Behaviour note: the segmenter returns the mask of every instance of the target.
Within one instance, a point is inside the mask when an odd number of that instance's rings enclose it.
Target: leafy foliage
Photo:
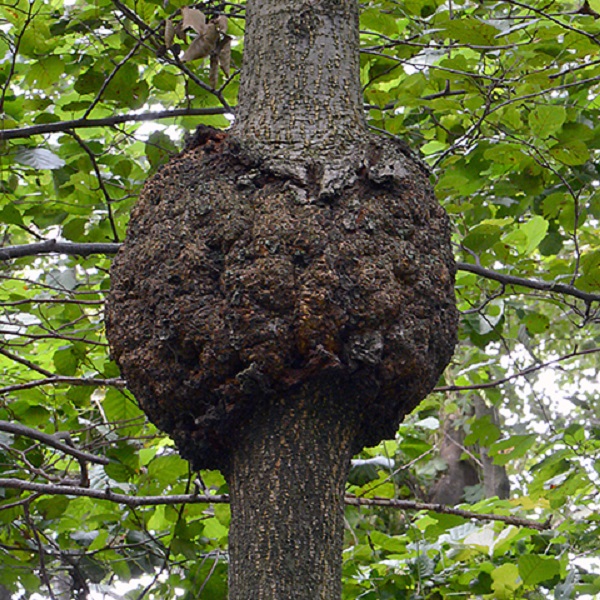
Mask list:
[[[552,521],[546,530],[428,510],[405,512],[389,507],[349,506],[344,569],[344,598],[566,598],[600,595],[598,487],[600,475],[600,408],[597,384],[599,361],[600,246],[597,232],[600,215],[600,6],[597,2],[515,1],[368,0],[361,12],[361,67],[367,117],[372,130],[406,139],[431,165],[436,192],[453,220],[458,270],[457,293],[462,316],[460,347],[438,390],[403,423],[397,439],[364,451],[351,476],[348,491],[356,496],[421,500],[447,466],[439,455],[439,421],[450,415],[458,418],[471,453],[486,451],[497,465],[506,465],[513,486],[510,500],[487,499],[473,489],[469,511]],[[211,73],[210,60],[183,63],[165,43],[165,20],[178,20],[185,1],[81,0],[5,0],[0,6],[0,230],[7,259],[0,268],[0,333],[0,584],[24,598],[41,589],[53,598],[82,598],[130,583],[125,598],[226,597],[228,506],[217,501],[227,489],[219,472],[191,473],[168,440],[147,423],[108,355],[101,319],[111,256],[83,249],[64,254],[8,253],[9,248],[53,239],[78,244],[103,244],[122,241],[132,205],[145,178],[181,148],[183,134],[200,123],[226,128],[234,111],[243,46],[244,4],[206,2],[196,6],[209,20],[226,14],[231,42],[231,73]],[[20,436],[1,428],[5,421],[51,435],[68,446],[109,459],[108,464],[90,464],[23,431]],[[215,493],[215,501],[152,505],[143,498]],[[471,413],[476,398],[501,409],[503,427]],[[64,493],[64,485],[109,493],[103,498]],[[112,493],[141,501],[114,503]],[[42,493],[25,487],[25,483],[47,484]]]

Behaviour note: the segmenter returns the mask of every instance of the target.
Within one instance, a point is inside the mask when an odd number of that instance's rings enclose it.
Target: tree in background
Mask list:
[[[347,498],[343,597],[516,597],[599,593],[592,566],[598,551],[596,517],[598,429],[596,392],[600,258],[595,231],[598,220],[598,7],[593,3],[489,2],[454,4],[417,0],[410,2],[372,2],[361,6],[361,72],[367,120],[374,132],[400,137],[420,151],[432,170],[437,196],[453,219],[461,341],[454,362],[437,389],[402,424],[397,439],[364,451],[351,470]],[[191,472],[167,439],[148,425],[107,353],[101,320],[110,264],[143,180],[182,148],[181,134],[199,123],[226,128],[235,109],[244,29],[244,4],[198,4],[205,15],[229,17],[232,69],[229,77],[210,73],[210,60],[181,62],[194,33],[166,50],[165,25],[185,3],[50,3],[17,1],[0,5],[2,141],[3,305],[2,390],[0,582],[15,593],[78,598],[132,580],[129,597],[225,597],[228,513],[224,480],[218,471]],[[496,500],[472,493],[467,513],[414,502],[448,467],[435,451],[441,415],[454,415],[474,464],[491,460],[511,475],[512,499]],[[501,430],[490,416],[469,408],[481,402],[498,407],[505,420]]]

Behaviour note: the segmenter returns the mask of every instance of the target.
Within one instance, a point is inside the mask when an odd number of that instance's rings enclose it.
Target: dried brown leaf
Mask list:
[[[223,34],[227,32],[228,22],[228,20],[226,16],[222,15],[211,21],[214,22],[219,32]]]
[[[219,34],[214,24],[210,23],[206,27],[204,35],[198,35],[191,43],[182,56],[182,62],[187,62],[201,58],[204,58],[211,54],[215,49],[219,38]]]
[[[175,35],[175,28],[171,20],[167,19],[165,22],[165,26],[164,39],[166,48],[170,48],[173,44],[174,39]]]
[[[183,31],[187,30],[188,28],[192,28],[197,34],[202,35],[205,33],[206,23],[205,15],[197,9],[186,7],[181,8],[182,18],[181,26]]]
[[[231,61],[231,44],[232,38],[228,36],[224,36],[220,44],[218,55],[218,61],[222,70],[226,77],[229,77],[230,73]]]
[[[219,57],[215,53],[211,53],[210,58],[209,85],[214,89],[216,89],[218,84],[219,60]]]

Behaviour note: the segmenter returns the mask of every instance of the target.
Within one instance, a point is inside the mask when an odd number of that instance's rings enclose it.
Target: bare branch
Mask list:
[[[43,484],[11,478],[1,478],[0,487],[53,495],[82,496],[102,500],[106,500],[131,507],[204,503],[213,504],[224,504],[229,503],[229,495],[211,495],[189,494],[154,496],[132,496],[112,492],[110,489],[103,490],[47,484]],[[483,514],[442,505],[412,501],[376,497],[372,498],[361,498],[351,495],[345,495],[345,501],[346,505],[365,506],[378,506],[396,508],[407,510],[426,510],[446,514],[452,514],[470,519],[500,521],[508,524],[527,527],[538,530],[545,530],[550,528],[549,522],[543,523],[527,519],[503,515]]]
[[[469,272],[479,275],[485,278],[497,281],[505,285],[514,285],[544,291],[563,294],[572,296],[582,300],[588,303],[595,302],[600,302],[600,294],[588,293],[570,285],[560,283],[529,279],[519,277],[500,273],[485,268],[478,265],[461,262],[456,265],[458,270]]]
[[[52,377],[55,375],[53,373],[28,360],[21,357],[3,349],[4,348],[0,348],[0,354],[8,358],[13,361],[23,365],[47,377]]]
[[[522,518],[503,515],[497,515],[486,513],[478,513],[471,511],[459,509],[441,504],[427,503],[397,499],[391,499],[378,497],[370,498],[363,498],[347,495],[344,502],[348,505],[365,506],[377,506],[397,508],[408,510],[415,510],[419,511],[423,510],[435,512],[443,514],[450,514],[459,516],[469,519],[488,521],[498,521],[517,526],[530,528],[542,531],[550,528],[550,521],[543,523]]]
[[[593,348],[580,351],[576,350],[568,354],[544,363],[537,363],[523,370],[506,377],[496,380],[484,383],[462,386],[458,386],[454,385],[437,387],[432,391],[437,392],[465,391],[487,389],[497,387],[514,379],[527,376],[535,372],[574,357],[592,354],[600,352],[600,347]]]
[[[54,240],[47,240],[42,242],[15,246],[11,246],[0,248],[0,260],[9,260],[15,258],[45,254],[55,254],[53,253],[81,256],[85,257],[94,254],[115,254],[120,247],[120,243],[83,243],[61,242]]]
[[[57,435],[53,435],[47,434],[35,429],[16,423],[0,420],[0,430],[17,435],[23,436],[41,442],[76,458],[80,460],[84,460],[92,463],[106,465],[111,462],[106,457],[98,456],[80,450],[57,439]]]
[[[120,378],[105,379],[99,378],[82,378],[63,376],[55,376],[43,379],[28,381],[23,383],[11,385],[0,388],[0,395],[15,391],[29,389],[46,385],[71,385],[75,386],[114,387],[118,389],[123,389],[127,386],[125,380]]]
[[[108,191],[105,184],[97,162],[96,157],[89,147],[78,134],[73,131],[67,132],[73,137],[88,156],[97,179],[99,187],[105,199],[109,224],[113,235],[113,243],[119,243],[119,236],[117,230],[112,208],[112,204],[113,200]]]
[[[31,136],[85,128],[112,126],[128,122],[141,122],[189,116],[200,116],[219,115],[232,112],[234,110],[223,107],[213,107],[198,109],[190,108],[118,115],[96,119],[88,119],[84,118],[66,121],[42,124],[20,128],[0,130],[0,140],[5,140],[31,137]]]

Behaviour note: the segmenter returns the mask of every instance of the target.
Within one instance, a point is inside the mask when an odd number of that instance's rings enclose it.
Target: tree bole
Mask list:
[[[241,429],[235,437],[236,448],[227,477],[230,489],[232,518],[229,537],[230,553],[230,600],[262,598],[332,599],[340,597],[343,535],[343,504],[345,484],[355,436],[356,416],[348,413],[339,401],[339,382],[323,380],[316,385],[302,387],[296,392],[277,399],[267,410],[253,419],[251,428]]]
[[[111,349],[130,387],[150,420],[173,437],[182,456],[197,468],[220,468],[231,489],[230,599],[340,598],[344,483],[352,453],[394,435],[400,419],[431,391],[451,357],[456,339],[457,315],[454,297],[454,268],[448,218],[433,195],[426,170],[400,142],[369,135],[363,122],[358,73],[358,4],[353,0],[308,0],[300,5],[282,0],[248,1],[245,58],[237,122],[230,133],[199,127],[187,148],[147,182],[131,217],[127,238],[114,261],[105,321]]]

